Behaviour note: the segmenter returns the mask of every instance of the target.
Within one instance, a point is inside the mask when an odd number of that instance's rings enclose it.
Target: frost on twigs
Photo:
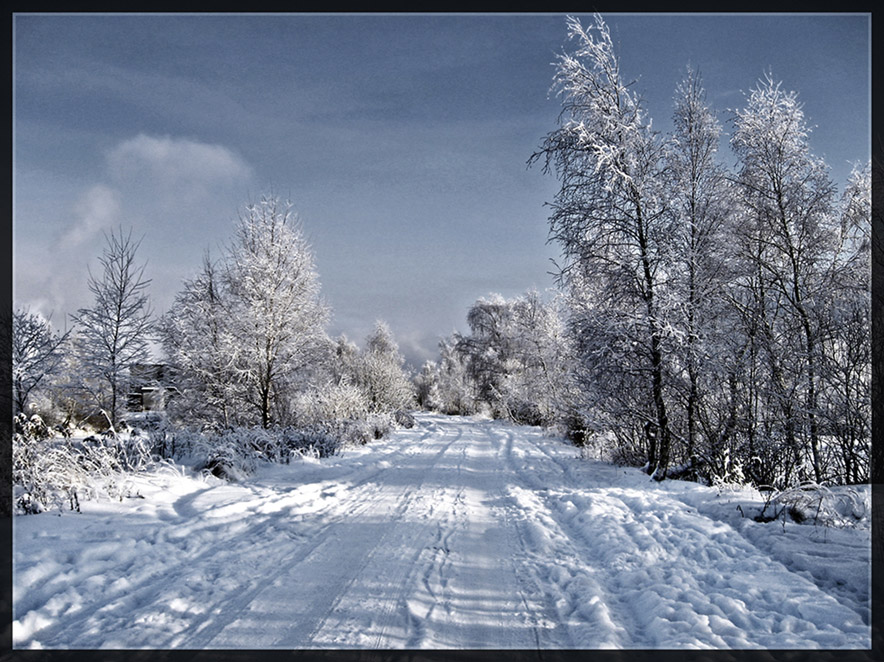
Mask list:
[[[34,514],[53,509],[79,511],[81,501],[103,497],[120,500],[131,493],[130,475],[144,469],[153,462],[147,439],[143,437],[122,435],[117,438],[98,439],[92,436],[84,439],[52,438],[41,436],[38,426],[20,416],[16,421],[16,432],[13,437],[13,488],[16,512],[20,514]]]

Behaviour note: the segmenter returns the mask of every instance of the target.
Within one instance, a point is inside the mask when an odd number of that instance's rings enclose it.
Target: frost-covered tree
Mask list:
[[[414,405],[414,387],[404,368],[404,358],[401,354],[392,332],[386,322],[378,321],[370,334],[366,337],[364,351],[356,363],[356,382],[366,395],[371,412],[377,413],[411,409]]]
[[[234,338],[230,331],[230,297],[226,282],[218,266],[206,253],[204,257],[201,271],[191,279],[185,280],[170,309],[163,317],[159,327],[160,335],[167,360],[176,375],[176,387],[179,393],[172,408],[186,418],[206,422],[216,422],[226,426],[237,421],[236,405],[242,398],[240,386],[233,368],[237,353]]]
[[[506,374],[513,370],[512,313],[510,304],[500,294],[494,294],[479,299],[468,309],[467,322],[470,328],[470,334],[466,336],[459,336],[456,349],[464,358],[468,374],[475,386],[477,398],[491,406],[493,412],[502,405],[502,383]]]
[[[781,83],[767,75],[749,94],[746,107],[736,113],[731,147],[740,160],[737,181],[744,220],[744,252],[754,272],[755,301],[763,352],[771,367],[770,381],[782,418],[782,432],[796,465],[801,464],[804,451],[808,447],[815,480],[822,481],[824,470],[820,444],[820,369],[826,294],[832,283],[829,272],[829,257],[833,252],[838,223],[834,211],[834,187],[824,162],[811,154],[808,138],[810,131],[796,93],[783,91]]]
[[[241,214],[232,239],[218,263],[205,258],[201,272],[185,284],[163,321],[162,334],[166,355],[178,374],[182,396],[178,406],[184,416],[192,405],[192,413],[225,424],[258,424],[266,428],[275,423],[286,423],[293,416],[291,401],[315,377],[316,367],[329,352],[329,340],[323,328],[329,314],[319,295],[319,282],[311,249],[290,203],[265,195],[259,202],[247,205]]]
[[[836,249],[830,261],[832,285],[826,305],[825,333],[823,338],[821,374],[822,387],[820,395],[824,434],[835,441],[833,445],[837,450],[833,462],[834,480],[850,483],[863,482],[869,479],[871,452],[871,326],[869,280],[871,245],[871,167],[867,165],[853,170],[841,200],[841,223]]]
[[[560,278],[572,287],[579,282],[604,283],[599,304],[612,313],[608,319],[617,326],[617,334],[630,337],[633,349],[618,360],[636,362],[631,369],[646,374],[651,406],[642,416],[646,437],[648,472],[663,476],[669,461],[671,434],[665,380],[667,371],[664,354],[667,321],[660,294],[665,285],[672,217],[667,202],[663,145],[646,118],[639,98],[622,79],[609,28],[597,13],[593,25],[585,29],[576,18],[568,17],[568,37],[577,41],[576,51],[559,55],[553,86],[564,101],[558,129],[548,134],[530,162],[544,159],[544,171],[554,170],[562,184],[551,206],[550,235],[561,247],[565,261]]]
[[[508,300],[498,294],[480,298],[470,307],[467,316],[471,334],[457,336],[456,351],[462,358],[467,377],[472,381],[476,399],[487,406],[492,415],[530,424],[547,424],[564,417],[571,405],[570,372],[570,348],[563,319],[554,305],[545,303],[536,291],[530,291],[524,295]]]
[[[732,220],[731,190],[725,169],[716,159],[722,128],[706,102],[706,94],[698,71],[689,68],[675,91],[674,129],[667,149],[667,178],[674,223],[671,238],[670,282],[666,295],[676,338],[672,346],[675,398],[683,412],[682,434],[684,454],[689,460],[701,456],[708,464],[732,439],[729,411],[728,373],[737,369],[731,360],[739,351],[717,351],[730,325],[725,293],[729,272],[727,236]]]
[[[29,396],[43,386],[58,373],[64,359],[64,354],[72,329],[61,332],[54,331],[49,320],[24,308],[14,311],[12,322],[12,378],[14,413],[26,412]]]
[[[257,203],[248,205],[241,216],[228,252],[223,275],[229,294],[227,328],[234,353],[230,366],[237,381],[244,386],[243,397],[263,428],[272,425],[278,404],[302,385],[318,352],[323,348],[326,337],[324,328],[329,312],[320,298],[320,288],[312,252],[290,202],[284,202],[275,197],[265,196]]]
[[[93,307],[80,309],[73,317],[78,326],[74,341],[74,349],[80,373],[76,377],[77,390],[104,418],[114,430],[125,407],[130,367],[149,358],[149,341],[154,329],[147,291],[150,280],[144,278],[144,265],[136,266],[136,252],[140,242],[132,242],[131,231],[124,236],[121,228],[119,234],[112,232],[106,236],[107,245],[99,261],[102,268],[101,277],[89,272],[89,288],[94,296]]]
[[[457,349],[461,344],[462,335],[455,332],[450,336],[441,340],[439,344],[439,358],[437,376],[438,410],[443,413],[453,415],[468,415],[476,413],[479,408],[479,401],[475,381],[471,378],[467,363],[467,357]]]
[[[544,302],[537,291],[532,290],[511,301],[512,319],[512,348],[516,369],[504,380],[503,387],[510,413],[531,412],[534,423],[548,424],[562,421],[572,415],[575,401],[571,367],[573,360],[573,349],[567,329],[560,299]],[[525,416],[516,415],[517,419],[527,420]]]
[[[343,334],[335,340],[332,352],[332,358],[329,362],[329,367],[331,371],[331,377],[334,383],[339,384],[347,382],[351,383],[355,382],[357,373],[360,353],[359,347]]]
[[[428,411],[439,411],[441,403],[439,391],[439,371],[438,364],[433,361],[426,361],[421,368],[420,372],[416,375],[414,379],[416,403],[420,409]]]

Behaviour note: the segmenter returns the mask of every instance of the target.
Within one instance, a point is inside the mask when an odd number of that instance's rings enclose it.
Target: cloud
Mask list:
[[[181,138],[157,137],[140,134],[119,144],[108,153],[107,160],[111,178],[116,182],[148,179],[178,186],[197,184],[207,186],[247,179],[251,176],[251,167],[240,157],[224,146],[199,142]]]
[[[67,314],[91,303],[88,285],[88,268],[101,253],[105,245],[103,234],[119,228],[142,240],[136,260],[147,265],[148,278],[152,279],[151,298],[161,309],[170,302],[181,281],[199,263],[203,251],[218,237],[225,236],[239,204],[253,183],[253,169],[244,159],[226,146],[177,137],[139,134],[114,144],[105,154],[104,164],[82,188],[70,191],[66,206],[31,209],[27,216],[18,211],[15,244],[15,301],[46,313],[56,310],[56,318],[66,319]],[[38,222],[40,214],[57,214],[56,226]]]
[[[121,206],[118,191],[104,184],[98,184],[93,186],[80,197],[73,207],[75,223],[61,239],[61,245],[77,246],[101,232],[119,223]]]

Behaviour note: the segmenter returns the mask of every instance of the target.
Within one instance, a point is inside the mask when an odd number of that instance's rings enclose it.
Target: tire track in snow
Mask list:
[[[17,613],[32,617],[24,644],[64,647],[246,647],[251,648],[481,646],[558,647],[673,647],[790,648],[867,646],[868,622],[844,600],[829,595],[796,563],[779,563],[775,551],[753,542],[746,529],[724,520],[712,503],[699,513],[691,508],[691,497],[672,486],[622,476],[626,470],[568,460],[573,450],[536,431],[495,422],[463,421],[426,416],[419,429],[355,455],[352,462],[305,466],[288,475],[282,470],[250,485],[224,485],[191,491],[154,509],[155,520],[140,520],[137,507],[119,532],[93,522],[83,536],[57,536],[63,554],[34,554],[34,564],[22,563],[24,594],[15,601]]]
[[[625,617],[627,637],[622,646],[647,648],[704,646],[725,648],[826,646],[831,642],[842,641],[846,632],[861,647],[867,633],[833,598],[744,538],[732,525],[698,513],[654,483],[642,489],[598,485],[590,489],[576,489],[574,473],[567,472],[572,488],[538,491],[550,516],[584,552],[584,557],[607,566],[610,572],[597,574],[615,621]],[[521,472],[531,485],[539,488],[537,475]],[[542,444],[532,439],[534,447]]]
[[[500,496],[506,529],[514,543],[511,547],[519,551],[510,556],[510,564],[520,584],[519,596],[522,606],[530,616],[537,649],[550,648],[570,649],[574,647],[574,643],[564,623],[550,617],[555,611],[555,606],[538,585],[536,571],[532,568],[528,568],[527,559],[529,554],[521,508],[511,515],[510,512],[515,504],[505,490],[501,489]],[[516,475],[511,460],[513,433],[507,429],[504,436],[505,440],[502,447],[499,438],[495,435],[491,435],[496,443],[496,453],[505,466]],[[528,595],[529,589],[533,600],[539,604],[533,609],[529,606]]]
[[[250,642],[251,647],[267,647],[304,648],[309,647],[374,554],[384,543],[389,533],[388,529],[382,531],[380,536],[372,539],[370,550],[357,548],[351,541],[335,539],[339,529],[367,514],[375,515],[385,509],[378,502],[384,499],[394,499],[399,502],[392,515],[398,521],[414,497],[417,487],[407,483],[399,494],[375,493],[374,486],[389,483],[379,478],[391,468],[369,469],[369,475],[358,480],[361,490],[350,490],[336,505],[337,514],[314,533],[312,541],[298,551],[295,557],[280,565],[267,564],[273,569],[245,595],[236,596],[220,609],[222,616],[213,618],[199,635],[182,644],[188,647],[210,647],[218,639],[224,642],[223,632],[242,617],[248,617],[249,608],[269,589],[279,589],[286,585],[286,577],[307,574],[302,567],[327,563],[322,552],[328,551],[328,560],[338,560],[338,566],[346,568],[346,572],[329,578],[335,585],[325,587],[321,593],[314,593],[308,610],[303,610],[289,628],[284,641]],[[430,460],[434,464],[460,436],[462,431],[457,430],[453,439],[443,441],[444,445]],[[430,430],[422,436],[422,443],[426,444],[431,435]],[[401,452],[405,464],[410,454]]]
[[[209,542],[204,545],[204,550],[194,554],[193,550],[201,540],[178,530],[187,527],[182,523],[179,527],[168,530],[164,527],[148,532],[152,538],[150,542],[173,547],[166,552],[181,556],[182,560],[169,565],[161,564],[160,568],[154,571],[144,570],[145,560],[137,556],[128,559],[122,563],[102,568],[104,572],[127,579],[115,581],[116,588],[111,587],[97,598],[83,604],[72,614],[66,616],[65,620],[36,631],[32,637],[39,640],[43,646],[54,646],[54,639],[75,632],[79,635],[71,644],[81,641],[85,648],[93,644],[88,637],[83,635],[97,629],[89,624],[96,621],[101,625],[115,622],[113,612],[120,610],[130,615],[133,607],[152,605],[168,585],[168,578],[187,574],[193,565],[207,563],[217,555],[219,542],[223,547],[224,538],[221,534],[230,531],[229,521],[210,525],[198,525],[196,531],[209,531]],[[246,532],[249,536],[262,534],[267,531],[268,521],[264,518],[249,525]],[[87,550],[79,562],[98,560],[103,549],[94,547]],[[210,488],[196,492],[197,496],[205,494]],[[132,538],[137,549],[140,543]],[[181,498],[190,498],[191,493]],[[150,551],[144,543],[145,551]]]
[[[457,453],[457,465],[450,480],[449,498],[444,525],[448,531],[442,551],[433,557],[434,565],[427,569],[427,576],[438,580],[437,600],[426,609],[426,616],[421,620],[417,607],[413,606],[411,623],[420,625],[409,645],[483,648],[489,645],[499,648],[538,646],[539,638],[534,613],[538,607],[529,608],[522,581],[512,560],[515,536],[508,521],[506,510],[500,506],[503,499],[503,485],[510,479],[501,468],[496,441],[487,423],[469,421],[470,434]],[[453,425],[464,426],[463,420],[451,419]],[[421,604],[418,595],[411,600],[416,605]]]
[[[530,571],[554,611],[557,620],[566,631],[573,647],[582,648],[621,648],[633,616],[622,609],[611,609],[618,606],[615,598],[604,586],[599,569],[590,567],[591,559],[576,546],[573,534],[564,522],[559,522],[541,496],[548,488],[541,486],[534,474],[517,465],[513,452],[514,438],[512,432],[506,430],[503,457],[510,471],[522,485],[508,489],[508,496],[520,522],[521,536],[528,541],[529,555],[538,560]],[[551,461],[546,452],[539,455]],[[549,558],[555,559],[551,569]]]
[[[395,570],[392,576],[384,577],[383,586],[396,588],[392,595],[380,597],[380,606],[372,619],[372,628],[377,630],[374,634],[366,637],[366,648],[383,648],[390,629],[403,621],[394,619],[392,615],[398,611],[405,614],[408,622],[407,594],[414,583],[413,578],[421,566],[418,562],[428,545],[421,545],[414,536],[413,527],[401,526],[410,511],[417,509],[416,515],[431,516],[438,505],[438,501],[430,500],[427,513],[422,513],[415,504],[421,504],[424,500],[421,489],[431,476],[433,471],[452,446],[462,440],[463,430],[456,428],[452,439],[432,457],[420,475],[419,481],[406,490],[398,508],[392,518],[393,526],[385,529],[377,542],[362,560],[356,572],[352,574],[349,581],[338,593],[338,597],[310,634],[308,640],[314,642],[322,630],[338,631],[346,618],[340,619],[331,618],[334,612],[341,609],[342,602],[348,599],[348,594],[357,579],[364,575],[367,568],[381,557],[389,555],[390,549],[406,550],[405,556],[399,556],[399,562],[393,565]],[[434,424],[431,431],[438,434],[440,428]],[[423,443],[428,439],[425,435]]]
[[[214,585],[222,583],[232,587],[226,591],[239,595],[240,582],[230,578],[232,567],[235,574],[240,565],[236,559],[237,541],[248,540],[252,557],[264,554],[281,538],[271,536],[280,518],[256,514],[255,509],[298,499],[299,493],[306,493],[303,502],[293,506],[306,505],[307,513],[299,513],[291,520],[319,519],[336,504],[331,499],[322,507],[316,509],[317,500],[330,488],[319,483],[307,483],[279,491],[265,489],[263,496],[255,485],[220,484],[184,494],[172,503],[172,514],[160,514],[164,524],[146,531],[146,540],[132,544],[162,546],[164,556],[182,559],[168,564],[165,557],[157,570],[150,571],[150,558],[129,557],[122,563],[112,561],[100,569],[101,573],[124,578],[102,592],[83,602],[73,611],[68,610],[63,621],[36,630],[30,637],[45,646],[55,646],[57,641],[64,640],[66,644],[93,647],[98,636],[105,636],[130,624],[133,610],[147,623],[155,617],[155,603],[176,601],[180,605],[186,596],[185,590],[169,591],[170,586],[186,586],[202,568],[204,580]],[[167,646],[187,639],[183,633],[171,634],[161,628],[144,639],[143,646]],[[206,606],[202,616],[192,617],[185,632],[196,630],[219,611],[216,604]],[[226,491],[240,495],[232,500],[225,499],[202,510],[195,506],[199,499]],[[346,489],[357,490],[375,479],[384,469],[361,468],[359,479]],[[105,546],[86,548],[85,556],[92,561],[101,561],[99,554]],[[381,460],[402,456],[404,450],[396,447],[380,456]],[[285,541],[291,542],[299,536],[282,530]],[[110,548],[118,548],[119,541],[109,541]],[[367,503],[356,508],[362,512],[369,507]],[[253,498],[243,501],[242,492]],[[30,585],[29,594],[40,587]],[[428,430],[421,438],[425,439],[432,433]],[[146,547],[146,552],[156,552],[152,547]],[[72,642],[69,638],[71,633],[77,633]],[[117,611],[128,615],[115,617]],[[24,609],[21,617],[32,610]]]

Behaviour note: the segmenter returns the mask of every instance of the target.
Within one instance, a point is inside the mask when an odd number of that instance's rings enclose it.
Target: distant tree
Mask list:
[[[382,321],[378,321],[366,339],[364,350],[356,365],[356,382],[365,393],[372,412],[386,412],[411,409],[414,405],[414,388],[404,368],[404,359],[400,353],[398,346],[388,325]]]
[[[92,307],[79,309],[77,314],[72,316],[78,327],[74,342],[75,352],[82,378],[77,381],[78,389],[106,419],[111,428],[115,430],[126,403],[126,394],[129,383],[129,369],[134,363],[146,361],[149,356],[149,341],[154,329],[147,291],[150,281],[143,278],[144,266],[135,266],[135,255],[140,242],[132,242],[131,231],[124,237],[121,228],[119,233],[106,235],[107,245],[101,258],[102,274],[98,277],[89,272],[89,288],[95,299]]]
[[[335,340],[332,352],[333,356],[329,363],[332,379],[335,384],[340,384],[345,382],[354,383],[357,378],[357,374],[360,351],[358,346],[342,334],[340,337]]]
[[[464,353],[457,349],[462,346],[462,335],[454,332],[451,336],[442,339],[439,344],[440,357],[436,373],[437,379],[438,407],[440,412],[452,415],[469,415],[478,412],[479,400],[475,381],[471,378],[467,363],[468,359]]]
[[[464,358],[468,374],[475,386],[477,398],[495,408],[503,406],[502,383],[506,375],[516,368],[511,364],[513,360],[513,313],[510,303],[499,294],[494,294],[479,299],[468,309],[467,322],[470,328],[470,335],[458,337],[457,350]]]
[[[416,399],[417,406],[423,410],[430,411],[438,411],[440,407],[438,364],[432,361],[426,361],[419,372],[414,379]]]
[[[562,421],[572,415],[574,406],[574,386],[570,367],[574,358],[573,348],[566,326],[566,321],[558,301],[544,302],[537,291],[532,290],[510,301],[512,313],[512,338],[513,368],[503,383],[503,391],[508,402],[507,408],[512,416],[518,420],[525,420],[530,417],[535,423],[549,424]],[[518,412],[531,412],[529,417]]]
[[[53,330],[49,320],[26,309],[18,309],[13,314],[12,355],[14,413],[27,412],[28,397],[57,373],[63,362],[66,344],[73,330],[69,329],[62,333]]]

